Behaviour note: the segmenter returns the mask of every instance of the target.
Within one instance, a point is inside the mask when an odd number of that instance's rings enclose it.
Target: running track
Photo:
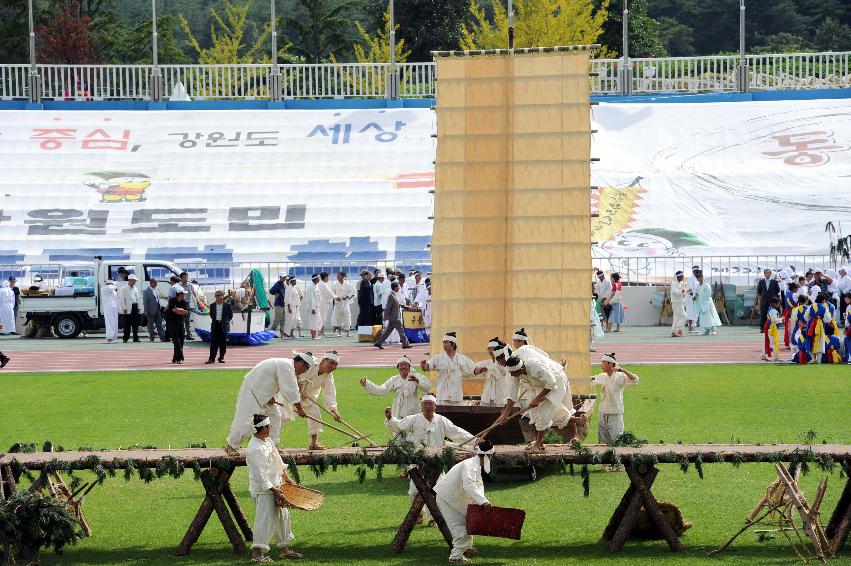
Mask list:
[[[0,349],[12,359],[5,371],[25,372],[122,370],[130,368],[152,370],[249,368],[268,357],[291,357],[293,350],[320,352],[333,348],[341,354],[343,367],[385,367],[394,365],[397,358],[405,352],[416,363],[425,358],[429,349],[428,345],[414,345],[413,349],[403,350],[397,345],[388,345],[382,351],[367,344],[359,344],[350,338],[333,338],[319,341],[299,340],[285,342],[278,340],[263,346],[228,348],[226,364],[205,365],[208,355],[208,346],[199,340],[186,343],[184,365],[170,364],[172,349],[170,344],[148,342],[107,345],[98,336],[70,340],[48,339],[22,339],[7,337],[0,338]],[[724,328],[718,336],[689,336],[679,339],[664,337],[664,328],[645,328],[627,329],[619,335],[608,335],[596,344],[596,352],[591,354],[592,363],[598,363],[602,353],[616,352],[618,360],[625,364],[693,364],[716,363],[758,363],[762,347],[761,335],[753,328]]]

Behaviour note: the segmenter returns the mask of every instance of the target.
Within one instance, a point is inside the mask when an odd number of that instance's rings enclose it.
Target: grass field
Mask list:
[[[546,474],[533,484],[521,476],[485,486],[493,504],[525,508],[527,515],[522,541],[478,538],[476,564],[548,565],[591,562],[601,564],[651,561],[662,564],[793,564],[797,561],[781,538],[759,543],[751,533],[742,537],[731,552],[710,560],[704,556],[737,529],[773,476],[772,466],[764,464],[704,464],[705,480],[692,469],[684,475],[676,466],[663,466],[654,488],[657,497],[677,503],[694,526],[682,538],[686,553],[670,554],[664,541],[630,542],[620,555],[608,556],[599,536],[628,483],[625,474],[592,470],[590,498],[583,498],[580,476]],[[2,374],[0,385],[0,450],[17,441],[52,441],[69,449],[85,446],[114,448],[141,445],[181,447],[200,442],[221,447],[231,419],[234,400],[243,371],[207,371],[40,374]],[[626,392],[626,429],[651,442],[799,442],[808,430],[816,430],[818,440],[851,444],[851,378],[846,367],[726,366],[652,366],[638,368],[642,383]],[[138,480],[109,479],[88,497],[85,509],[95,534],[61,556],[44,554],[44,564],[230,564],[248,562],[233,555],[221,526],[214,518],[188,558],[172,555],[202,498],[202,489],[189,472],[180,479],[164,479],[145,484]],[[387,469],[382,482],[372,472],[362,486],[348,467],[316,478],[307,467],[300,470],[302,483],[327,492],[326,504],[316,513],[293,512],[296,549],[307,554],[303,564],[444,564],[448,550],[436,529],[417,528],[404,555],[393,556],[388,546],[408,506],[406,481],[395,478],[395,471]],[[392,373],[388,370],[343,370],[336,372],[341,414],[355,426],[385,440],[382,410],[391,399],[367,396],[356,381],[364,374],[376,382]],[[283,430],[283,446],[307,446],[306,425],[300,421]],[[254,518],[243,467],[234,475],[233,486],[250,520]],[[833,474],[824,506],[826,514],[833,508],[845,479]],[[801,481],[805,492],[812,493],[821,473],[816,468]],[[344,442],[336,432],[323,435],[327,446]],[[833,564],[851,564],[851,549],[847,548]]]

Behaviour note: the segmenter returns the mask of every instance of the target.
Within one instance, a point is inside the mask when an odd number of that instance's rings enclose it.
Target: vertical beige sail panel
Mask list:
[[[548,53],[437,57],[437,145],[435,215],[432,249],[434,291],[433,298],[432,351],[438,353],[443,332],[457,331],[461,349],[476,360],[484,358],[487,340],[496,335],[509,339],[514,330],[524,326],[533,343],[550,353],[554,359],[566,358],[574,393],[587,391],[589,370],[590,248],[590,157],[589,50]]]

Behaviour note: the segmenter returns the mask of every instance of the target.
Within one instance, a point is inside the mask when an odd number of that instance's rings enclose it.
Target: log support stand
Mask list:
[[[610,541],[608,552],[615,553],[621,550],[636,524],[640,508],[644,507],[658,530],[666,540],[671,550],[677,552],[682,551],[683,547],[672,527],[664,515],[656,499],[650,490],[659,470],[652,466],[639,466],[634,470],[628,465],[625,470],[630,480],[630,485],[621,500],[604,531],[603,539]]]
[[[427,481],[416,467],[408,470],[408,476],[415,486],[418,493],[415,497],[408,513],[399,528],[392,544],[392,550],[394,554],[402,553],[422,511],[423,505],[427,506],[436,524],[450,548],[452,547],[452,535],[437,505],[435,493],[432,488],[440,475],[430,476]]]
[[[215,511],[233,547],[234,552],[240,555],[248,555],[248,550],[244,542],[253,540],[253,534],[249,524],[231,489],[229,482],[232,472],[214,467],[201,472],[200,477],[205,490],[205,496],[195,517],[189,527],[177,550],[176,555],[187,555],[200,536],[213,512]]]
[[[825,534],[829,542],[829,548],[832,555],[838,554],[842,549],[849,536],[849,531],[851,531],[851,464],[847,463],[843,464],[845,475],[847,479],[846,484],[826,529]]]

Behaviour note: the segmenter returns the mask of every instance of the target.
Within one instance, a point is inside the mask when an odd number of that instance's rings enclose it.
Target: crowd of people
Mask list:
[[[843,363],[851,365],[851,274],[847,265],[837,269],[809,269],[803,273],[796,273],[792,267],[774,271],[766,268],[757,284],[757,292],[760,317],[760,330],[764,335],[764,351],[761,357],[765,361],[791,361],[799,364],[820,363],[838,364]],[[781,357],[782,349],[791,352],[791,360]]]
[[[493,447],[484,437],[484,431],[474,435],[437,412],[439,407],[465,404],[462,379],[483,375],[485,382],[480,403],[501,409],[493,425],[499,426],[518,414],[535,428],[535,440],[526,447],[532,452],[544,452],[544,435],[551,427],[575,429],[575,414],[564,360],[555,361],[544,351],[533,345],[522,328],[511,337],[511,345],[495,337],[487,345],[489,358],[476,363],[458,349],[458,336],[452,331],[443,336],[441,352],[419,362],[420,374],[410,358],[402,355],[396,362],[396,372],[380,386],[364,378],[359,381],[367,394],[381,396],[393,393],[393,404],[384,410],[384,425],[392,435],[402,435],[416,446],[442,447],[451,441],[457,447],[469,449],[481,458],[466,459],[440,478],[434,488],[438,507],[451,530],[453,541],[449,562],[466,563],[471,552],[472,540],[466,530],[465,519],[468,504],[486,505],[480,473],[488,474]],[[281,498],[280,486],[291,481],[274,445],[279,444],[282,428],[297,417],[307,418],[311,450],[325,450],[319,439],[323,423],[321,409],[337,422],[345,424],[338,408],[333,372],[340,366],[340,355],[334,350],[317,357],[309,352],[295,352],[293,358],[273,358],[262,361],[246,374],[237,396],[235,413],[224,449],[233,457],[245,440],[250,438],[247,454],[250,490],[257,509],[252,549],[256,561],[263,561],[273,535],[283,557],[289,555],[293,536],[287,511],[274,503]],[[637,375],[619,366],[614,353],[602,356],[602,372],[590,378],[600,404],[597,435],[602,443],[611,444],[624,432],[624,390],[640,381]],[[413,481],[408,487],[411,500],[418,493]],[[426,375],[429,371],[437,372],[434,385]],[[426,510],[418,522],[431,520]]]
[[[705,335],[715,335],[722,324],[715,303],[712,285],[706,279],[700,266],[694,265],[690,276],[687,280],[683,271],[677,271],[669,288],[669,298],[672,309],[672,318],[671,337],[683,337],[685,329],[690,333],[701,333]]]

